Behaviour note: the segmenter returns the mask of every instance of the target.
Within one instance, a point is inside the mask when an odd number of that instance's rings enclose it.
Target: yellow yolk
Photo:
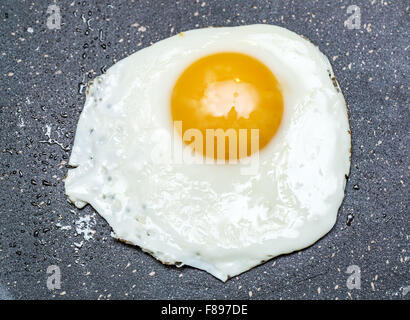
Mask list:
[[[278,130],[283,114],[283,99],[277,80],[269,68],[256,59],[247,55],[232,52],[214,54],[200,59],[189,66],[181,75],[174,86],[171,97],[171,114],[174,121],[180,121],[182,125],[181,133],[185,143],[190,145],[192,138],[198,139],[198,135],[188,134],[194,129],[201,133],[204,142],[199,145],[201,150],[194,150],[209,158],[231,160],[251,155],[266,146]],[[224,141],[218,141],[218,132]],[[260,136],[257,142],[257,132]],[[257,145],[250,145],[256,141]]]

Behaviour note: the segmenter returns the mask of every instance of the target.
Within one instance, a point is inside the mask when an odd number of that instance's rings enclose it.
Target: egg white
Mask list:
[[[161,41],[137,52],[117,63],[93,81],[89,88],[84,108],[79,121],[69,164],[77,168],[69,170],[65,181],[66,195],[80,208],[89,203],[108,221],[117,238],[140,247],[164,263],[189,265],[207,271],[223,281],[276,256],[307,247],[326,234],[334,225],[344,194],[344,188],[350,165],[350,137],[346,104],[339,87],[334,85],[332,68],[328,60],[313,44],[287,29],[268,25],[253,25],[238,27],[198,29],[186,32]],[[172,121],[170,113],[170,94],[179,75],[192,63],[200,58],[216,52],[238,52],[250,55],[264,63],[274,74],[279,81],[284,100],[284,114],[279,131],[273,139],[259,154],[259,168],[255,175],[241,175],[241,165],[174,164],[173,153],[183,147],[182,139],[172,139]]]

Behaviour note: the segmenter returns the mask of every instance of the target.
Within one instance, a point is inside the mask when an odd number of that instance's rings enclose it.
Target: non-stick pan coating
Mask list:
[[[69,298],[94,299],[212,299],[351,299],[405,299],[410,283],[408,262],[409,200],[409,81],[409,7],[406,1],[270,1],[223,1],[219,0],[193,1],[57,1],[61,15],[61,28],[52,30],[47,27],[47,8],[53,1],[21,1],[3,0],[0,5],[0,246],[0,298],[28,299]],[[352,164],[345,197],[335,226],[331,232],[314,245],[302,251],[274,259],[224,283],[202,271],[188,267],[180,268],[165,266],[140,250],[114,240],[110,235],[110,227],[89,205],[80,211],[67,201],[62,180],[67,171],[66,165],[73,142],[76,125],[85,100],[84,84],[124,57],[157,41],[186,30],[211,26],[234,26],[255,23],[266,23],[282,26],[307,37],[321,49],[329,58],[348,104],[352,137]],[[352,265],[359,266],[361,273],[361,289],[348,289],[346,269]],[[61,289],[50,290],[47,286],[47,267],[57,265],[61,273]],[[343,23],[352,15],[347,11],[350,4],[357,4],[361,15],[360,28],[351,30]],[[82,225],[80,217],[90,217],[88,225]]]

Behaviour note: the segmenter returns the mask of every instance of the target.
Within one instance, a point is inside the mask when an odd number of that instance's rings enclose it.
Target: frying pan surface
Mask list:
[[[408,253],[409,205],[409,97],[408,92],[409,56],[408,51],[409,9],[404,1],[356,1],[361,17],[359,29],[350,29],[343,23],[352,15],[347,11],[351,1],[223,1],[218,0],[194,1],[108,1],[57,1],[61,16],[61,29],[51,29],[47,27],[49,1],[20,1],[4,0],[0,5],[0,250],[0,299],[249,299],[252,291],[252,299],[408,299],[409,281]],[[76,125],[85,100],[84,84],[124,57],[157,41],[186,30],[211,26],[235,26],[256,23],[266,23],[282,26],[307,37],[329,57],[349,108],[352,137],[352,164],[344,201],[339,211],[337,223],[330,233],[312,246],[302,251],[276,258],[224,283],[202,271],[188,267],[180,268],[165,266],[140,250],[114,240],[110,235],[110,227],[89,205],[80,211],[67,202],[62,181],[73,142]],[[349,289],[346,284],[349,275],[345,272],[350,265],[359,266],[361,273],[361,289]],[[50,290],[47,285],[49,266],[57,266],[61,274],[61,287]],[[80,217],[90,217],[88,225],[81,224]]]

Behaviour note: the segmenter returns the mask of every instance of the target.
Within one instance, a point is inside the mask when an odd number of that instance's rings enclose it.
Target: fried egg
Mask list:
[[[311,42],[284,28],[267,25],[199,29],[185,32],[158,42],[133,54],[117,63],[89,84],[85,105],[79,120],[69,164],[74,167],[68,170],[65,185],[67,197],[80,209],[88,203],[110,224],[115,237],[140,248],[166,264],[187,265],[204,270],[224,281],[274,257],[310,246],[332,229],[344,196],[344,190],[350,166],[350,136],[347,107],[328,60]]]

